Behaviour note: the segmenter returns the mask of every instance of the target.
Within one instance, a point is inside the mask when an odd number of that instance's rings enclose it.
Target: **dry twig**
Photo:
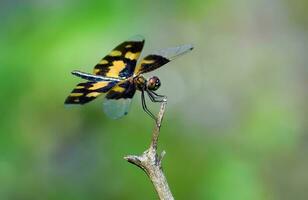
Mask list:
[[[138,156],[134,155],[125,156],[124,159],[133,164],[141,168],[148,176],[153,184],[158,195],[161,200],[172,200],[174,199],[168,185],[167,181],[163,172],[161,163],[163,158],[165,154],[164,150],[159,156],[157,153],[157,147],[159,134],[162,121],[164,114],[165,109],[167,102],[165,98],[161,105],[153,132],[150,146],[143,154]]]

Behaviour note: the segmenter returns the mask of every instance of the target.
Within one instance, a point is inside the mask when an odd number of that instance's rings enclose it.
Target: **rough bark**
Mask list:
[[[124,157],[124,159],[142,169],[148,176],[153,184],[158,195],[161,200],[172,200],[174,199],[162,169],[162,160],[165,154],[164,150],[159,156],[157,152],[158,139],[161,125],[165,110],[165,109],[167,103],[167,99],[165,99],[161,104],[159,113],[158,114],[155,126],[153,131],[152,138],[150,146],[143,154],[139,155],[129,155]]]

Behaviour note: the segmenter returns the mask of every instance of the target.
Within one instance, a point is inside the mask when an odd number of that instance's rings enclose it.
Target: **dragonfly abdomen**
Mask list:
[[[105,77],[101,76],[88,73],[82,72],[77,70],[73,70],[75,71],[72,71],[72,74],[78,77],[85,79],[85,80],[97,82],[102,81],[120,81],[121,79],[114,78],[110,77]]]

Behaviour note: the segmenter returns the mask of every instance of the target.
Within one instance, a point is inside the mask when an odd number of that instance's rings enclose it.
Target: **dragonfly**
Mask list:
[[[137,90],[141,92],[142,109],[152,118],[156,120],[155,115],[147,107],[145,96],[146,93],[152,102],[162,102],[167,100],[166,96],[158,94],[155,92],[161,85],[160,79],[156,76],[153,76],[147,79],[142,75],[157,69],[179,56],[185,54],[193,49],[193,45],[182,45],[157,51],[146,56],[137,63],[144,45],[145,40],[143,36],[137,35],[123,42],[116,47],[107,55],[100,60],[99,63],[94,66],[93,73],[88,73],[76,70],[72,71],[72,74],[85,80],[87,82],[78,83],[65,100],[65,105],[82,105],[90,102],[105,93],[105,97],[103,103],[103,109],[106,115],[114,120],[128,114],[128,113],[132,100]]]

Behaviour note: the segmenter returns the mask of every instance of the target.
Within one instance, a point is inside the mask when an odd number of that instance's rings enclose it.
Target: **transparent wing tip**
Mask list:
[[[185,44],[187,45],[182,45],[182,47],[188,50],[193,50],[194,48],[195,47],[191,44]]]
[[[191,51],[194,48],[193,45],[189,44],[184,44],[186,45],[175,46],[177,47],[171,47],[166,49],[160,50],[157,52],[157,54],[167,58],[171,60],[172,60],[177,57],[181,55]]]
[[[184,44],[186,45],[181,45],[173,48],[176,49],[176,54],[177,54],[179,55],[190,51],[194,49],[192,48],[194,48],[192,44]]]
[[[128,114],[129,108],[130,110],[131,99],[122,99],[124,98],[116,100],[117,99],[105,99],[103,103],[103,109],[105,113],[109,118],[114,119],[118,119]]]

